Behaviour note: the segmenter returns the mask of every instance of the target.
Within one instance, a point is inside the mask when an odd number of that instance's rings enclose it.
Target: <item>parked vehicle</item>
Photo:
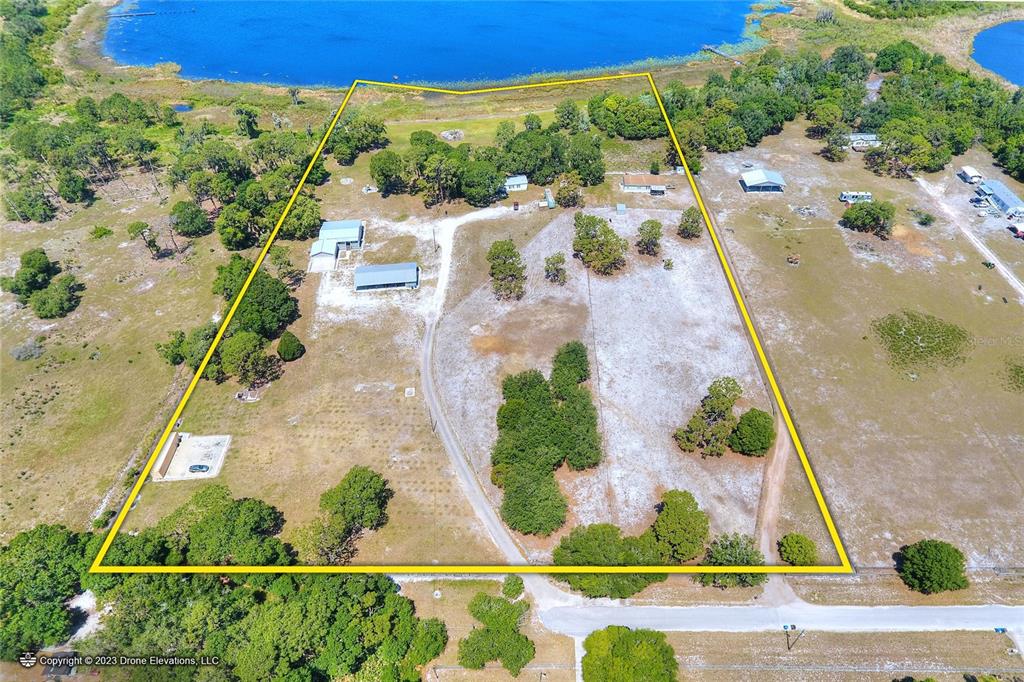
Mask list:
[[[210,467],[207,465],[198,464],[189,466],[188,471],[190,473],[205,473],[209,471]]]

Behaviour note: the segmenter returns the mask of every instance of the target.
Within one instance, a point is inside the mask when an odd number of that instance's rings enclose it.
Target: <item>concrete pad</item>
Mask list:
[[[188,433],[179,433],[180,441],[165,475],[161,477],[158,473],[173,441],[173,435],[165,444],[153,467],[152,479],[156,482],[203,479],[218,477],[232,437],[228,435],[198,436]],[[188,471],[189,467],[198,464],[209,466],[209,471],[192,473]]]

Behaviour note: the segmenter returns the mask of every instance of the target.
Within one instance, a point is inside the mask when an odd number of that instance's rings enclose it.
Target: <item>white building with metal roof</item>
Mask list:
[[[509,193],[520,191],[525,191],[528,187],[528,179],[526,175],[520,175],[511,176],[506,179],[504,185],[505,191]]]
[[[363,247],[365,232],[365,222],[360,220],[340,220],[336,221],[326,221],[322,224],[318,237],[310,247],[308,272],[325,272],[334,270],[339,252]]]
[[[988,179],[981,183],[977,192],[988,199],[989,203],[1009,218],[1017,218],[1024,217],[1024,202],[1001,181],[994,179]]]
[[[419,268],[417,262],[405,262],[401,263],[374,265],[363,265],[355,268],[354,279],[355,292],[383,289],[402,288],[416,289],[419,285]]]
[[[745,192],[783,192],[786,185],[786,183],[781,174],[775,171],[762,169],[758,169],[742,173],[740,183]]]

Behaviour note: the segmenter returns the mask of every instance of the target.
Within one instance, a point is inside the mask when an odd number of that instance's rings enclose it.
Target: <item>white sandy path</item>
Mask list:
[[[915,178],[916,182],[928,193],[953,224],[958,228],[960,232],[986,260],[994,265],[996,270],[1010,286],[1016,290],[1020,298],[1020,302],[1024,303],[1024,284],[996,255],[964,222],[955,210],[948,204],[940,187],[922,178]]]

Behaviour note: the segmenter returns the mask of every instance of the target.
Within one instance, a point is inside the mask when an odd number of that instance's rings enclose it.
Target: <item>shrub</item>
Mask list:
[[[510,600],[514,600],[524,593],[524,581],[519,575],[511,574],[506,577],[503,583],[502,592],[505,597]]]
[[[582,675],[585,682],[674,682],[677,678],[678,665],[672,648],[667,642],[664,633],[643,629],[632,630],[626,627],[613,625],[601,630],[593,631],[584,641],[585,654],[582,659]]]
[[[873,321],[872,328],[888,354],[890,365],[897,369],[908,370],[919,370],[955,366],[963,363],[974,344],[971,334],[962,328],[933,316],[912,311],[901,311]]]
[[[752,408],[742,415],[728,440],[729,447],[734,451],[745,455],[764,456],[772,445],[775,439],[774,424],[771,415],[756,408]]]
[[[72,274],[58,276],[44,289],[33,292],[29,299],[29,304],[37,316],[42,319],[51,319],[65,316],[74,310],[80,302],[80,291],[84,288]]]
[[[282,334],[279,340],[277,348],[277,353],[282,360],[286,362],[294,361],[302,356],[305,352],[305,348],[296,336],[291,332],[286,330]]]
[[[91,230],[89,234],[91,239],[98,240],[111,235],[113,232],[110,228],[101,225],[97,225]]]
[[[175,232],[186,237],[196,237],[208,234],[214,229],[206,212],[196,203],[192,201],[178,201],[172,208],[170,214],[170,222]]]
[[[713,540],[701,565],[706,566],[757,566],[764,565],[764,556],[756,548],[752,536],[734,533],[718,536]],[[695,576],[695,580],[705,586],[713,585],[722,588],[738,586],[756,586],[767,582],[768,575],[761,573],[706,573]]]
[[[818,564],[816,545],[810,538],[798,533],[788,533],[779,540],[778,547],[781,558],[792,566],[810,566]]]
[[[965,573],[965,558],[961,551],[947,542],[931,539],[925,539],[901,549],[897,559],[897,570],[904,583],[913,590],[927,594],[955,590],[965,589],[969,583]]]
[[[1004,365],[1001,372],[1004,385],[1008,391],[1019,393],[1024,393],[1024,357],[1015,358],[1009,357],[1004,360]]]

